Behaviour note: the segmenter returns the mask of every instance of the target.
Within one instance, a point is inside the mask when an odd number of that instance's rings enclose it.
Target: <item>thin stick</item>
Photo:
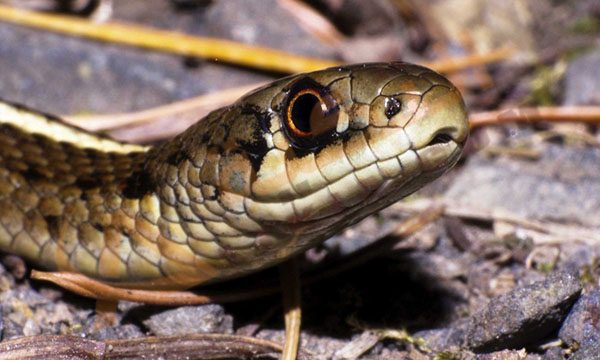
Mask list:
[[[105,300],[124,300],[156,305],[169,305],[173,306],[197,304],[218,303],[225,303],[255,298],[275,294],[280,291],[277,287],[238,291],[227,293],[201,295],[190,291],[163,291],[119,288],[90,278],[81,274],[66,272],[44,272],[32,270],[31,278],[37,280],[49,281],[70,291],[86,297]]]
[[[436,205],[444,205],[443,215],[489,222],[500,221],[509,223],[544,234],[553,235],[564,240],[562,242],[579,241],[586,244],[597,245],[600,241],[599,229],[595,228],[588,228],[579,226],[562,224],[554,222],[534,220],[526,217],[515,214],[503,209],[476,208],[465,204],[457,204],[448,200],[444,201],[445,200],[425,198],[408,202],[400,202],[391,206],[396,210],[411,213],[421,214],[424,210]]]
[[[185,116],[186,113],[195,113],[193,123],[210,112],[215,109],[229,104],[238,98],[252,90],[261,86],[265,83],[263,82],[253,84],[234,87],[203,95],[136,112],[120,114],[92,115],[78,115],[65,117],[65,120],[71,124],[80,126],[90,131],[96,131],[111,130],[141,125],[155,121],[157,119],[169,117],[170,118],[180,115]]]
[[[54,15],[29,11],[0,5],[0,20],[22,25],[108,42],[164,51],[185,56],[194,56],[218,61],[222,61],[272,71],[288,73],[304,72],[338,65],[340,62],[290,54],[286,52],[265,47],[256,46],[225,40],[194,36],[172,31],[154,29],[136,25],[111,22],[107,23],[96,23],[70,16]]]
[[[0,5],[0,20],[31,27],[118,44],[126,45],[166,52],[187,56],[194,56],[217,61],[222,61],[262,69],[287,73],[305,72],[340,65],[339,61],[315,58],[291,54],[280,50],[213,38],[195,36],[173,31],[155,29],[137,25],[112,22],[106,23],[96,23],[70,16],[46,14]],[[505,60],[512,56],[513,50],[508,48],[502,48],[486,54],[473,54],[462,57],[431,62],[423,64],[441,72],[449,72],[463,69],[467,67]]]
[[[509,59],[513,55],[514,50],[510,48],[499,48],[483,54],[471,54],[459,57],[442,59],[434,61],[421,63],[425,66],[442,73],[449,73],[458,71],[475,66],[498,62]]]
[[[103,359],[108,360],[112,359],[177,358],[211,359],[252,358],[261,358],[270,357],[281,352],[281,345],[271,341],[237,335],[215,334],[195,334],[191,335],[162,337],[145,337],[130,339],[116,339],[101,341],[92,340],[69,335],[42,335],[26,337],[4,341],[0,345],[0,359]],[[309,353],[301,353],[298,358],[303,359],[312,358]]]
[[[96,312],[96,316],[94,320],[93,326],[96,330],[117,325],[117,313],[118,301],[112,300],[105,300],[97,299],[95,308]]]
[[[329,20],[316,10],[305,3],[297,0],[278,0],[278,4],[292,16],[297,20],[297,24],[306,31],[325,43],[334,46],[342,46],[345,39],[345,36],[340,32],[335,27]]]
[[[298,352],[299,346],[301,323],[301,286],[297,259],[294,257],[283,263],[280,267],[280,271],[282,291],[284,309],[285,313],[285,340],[281,360],[295,360]]]
[[[471,128],[475,128],[490,125],[496,125],[517,122],[533,122],[538,121],[561,122],[575,122],[600,123],[600,106],[564,106],[562,107],[535,107],[517,108],[476,113],[470,115],[470,122]]]

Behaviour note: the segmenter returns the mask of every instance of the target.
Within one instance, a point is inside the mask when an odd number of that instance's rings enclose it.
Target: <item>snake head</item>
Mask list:
[[[251,253],[266,254],[257,249],[274,248],[283,251],[297,251],[321,240],[408,195],[444,173],[457,162],[468,134],[465,106],[458,90],[442,76],[424,67],[400,63],[347,66],[287,77],[260,88],[245,96],[229,107],[216,111],[166,146],[155,151],[156,162],[167,167],[160,174],[181,173],[190,198],[198,202],[196,213],[226,218],[228,231],[215,231],[214,235],[244,233]],[[268,255],[274,259],[282,259],[286,254]]]
[[[173,224],[164,235],[185,233],[194,253],[215,268],[215,276],[230,277],[272,264],[324,240],[344,228],[410,194],[441,175],[457,162],[468,134],[465,106],[458,90],[442,76],[424,67],[400,63],[347,66],[287,77],[255,90],[232,105],[215,111],[181,135],[151,152],[149,169],[154,167],[162,203],[171,225],[180,218],[185,220],[180,228]]]
[[[245,98],[242,102],[269,109],[263,123],[266,151],[252,181],[251,192],[246,208],[258,218],[266,216],[276,222],[282,221],[298,225],[299,232],[314,231],[318,229],[338,229],[390,204],[411,193],[441,175],[457,162],[468,135],[468,125],[464,102],[458,90],[444,77],[424,67],[402,63],[357,65],[324,70],[284,79]]]

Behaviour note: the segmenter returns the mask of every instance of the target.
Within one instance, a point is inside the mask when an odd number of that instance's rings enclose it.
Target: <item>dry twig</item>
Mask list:
[[[555,122],[573,122],[600,123],[600,106],[563,106],[561,107],[541,107],[519,108],[482,112],[471,114],[470,119],[471,128],[476,128],[484,126],[519,122],[523,122],[527,123],[540,121]]]
[[[268,356],[274,358],[278,357],[282,350],[279,344],[266,340],[235,335],[213,334],[199,334],[192,335],[169,337],[151,337],[117,340],[95,341],[73,336],[49,335],[26,337],[0,342],[0,358],[7,359],[20,359],[47,358],[49,354],[56,358],[132,359],[137,358],[160,358],[164,357],[173,358],[203,359],[252,358]],[[297,359],[307,359],[312,358],[308,353],[300,352]]]
[[[292,73],[309,71],[337,65],[339,62],[290,54],[284,51],[225,40],[194,36],[172,31],[154,29],[136,25],[111,22],[107,23],[94,23],[87,20],[74,17],[33,12],[0,5],[0,20],[26,26],[41,28],[46,30],[84,37],[96,40],[168,52],[185,56],[194,56],[218,61],[222,61],[272,71],[287,72]]]

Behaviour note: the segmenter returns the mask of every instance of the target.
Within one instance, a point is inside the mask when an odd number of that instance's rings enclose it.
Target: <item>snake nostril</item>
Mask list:
[[[397,99],[393,97],[389,97],[385,99],[385,114],[388,119],[390,119],[402,110],[402,106],[401,102]]]
[[[443,133],[437,133],[433,138],[428,144],[427,146],[430,146],[438,144],[443,144],[448,143],[454,140],[452,136],[449,134],[445,133],[441,132]]]

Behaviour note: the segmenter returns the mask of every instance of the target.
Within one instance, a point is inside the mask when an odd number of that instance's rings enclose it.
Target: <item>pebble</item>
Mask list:
[[[566,72],[564,80],[565,85],[563,105],[596,105],[600,104],[600,78],[598,75],[598,70],[600,67],[600,52],[598,50],[584,55],[572,61],[569,65]]]
[[[590,354],[596,354],[596,358],[600,358],[600,288],[596,288],[581,297],[576,303],[561,327],[559,334],[560,339],[572,348],[578,349],[572,358],[591,359]]]
[[[154,335],[163,336],[184,335],[202,333],[218,333],[233,334],[233,317],[227,314],[222,306],[214,304],[194,306],[189,306],[172,309],[167,310],[149,317],[143,323]]]
[[[543,339],[559,327],[561,322],[566,316],[571,306],[579,295],[582,289],[577,276],[567,271],[561,271],[550,274],[546,279],[531,284],[519,287],[503,295],[495,297],[480,311],[466,319],[461,320],[449,328],[440,330],[425,331],[414,334],[424,338],[431,349],[438,350],[451,348],[458,349],[467,348],[477,352],[489,352],[508,348],[517,349]]]

